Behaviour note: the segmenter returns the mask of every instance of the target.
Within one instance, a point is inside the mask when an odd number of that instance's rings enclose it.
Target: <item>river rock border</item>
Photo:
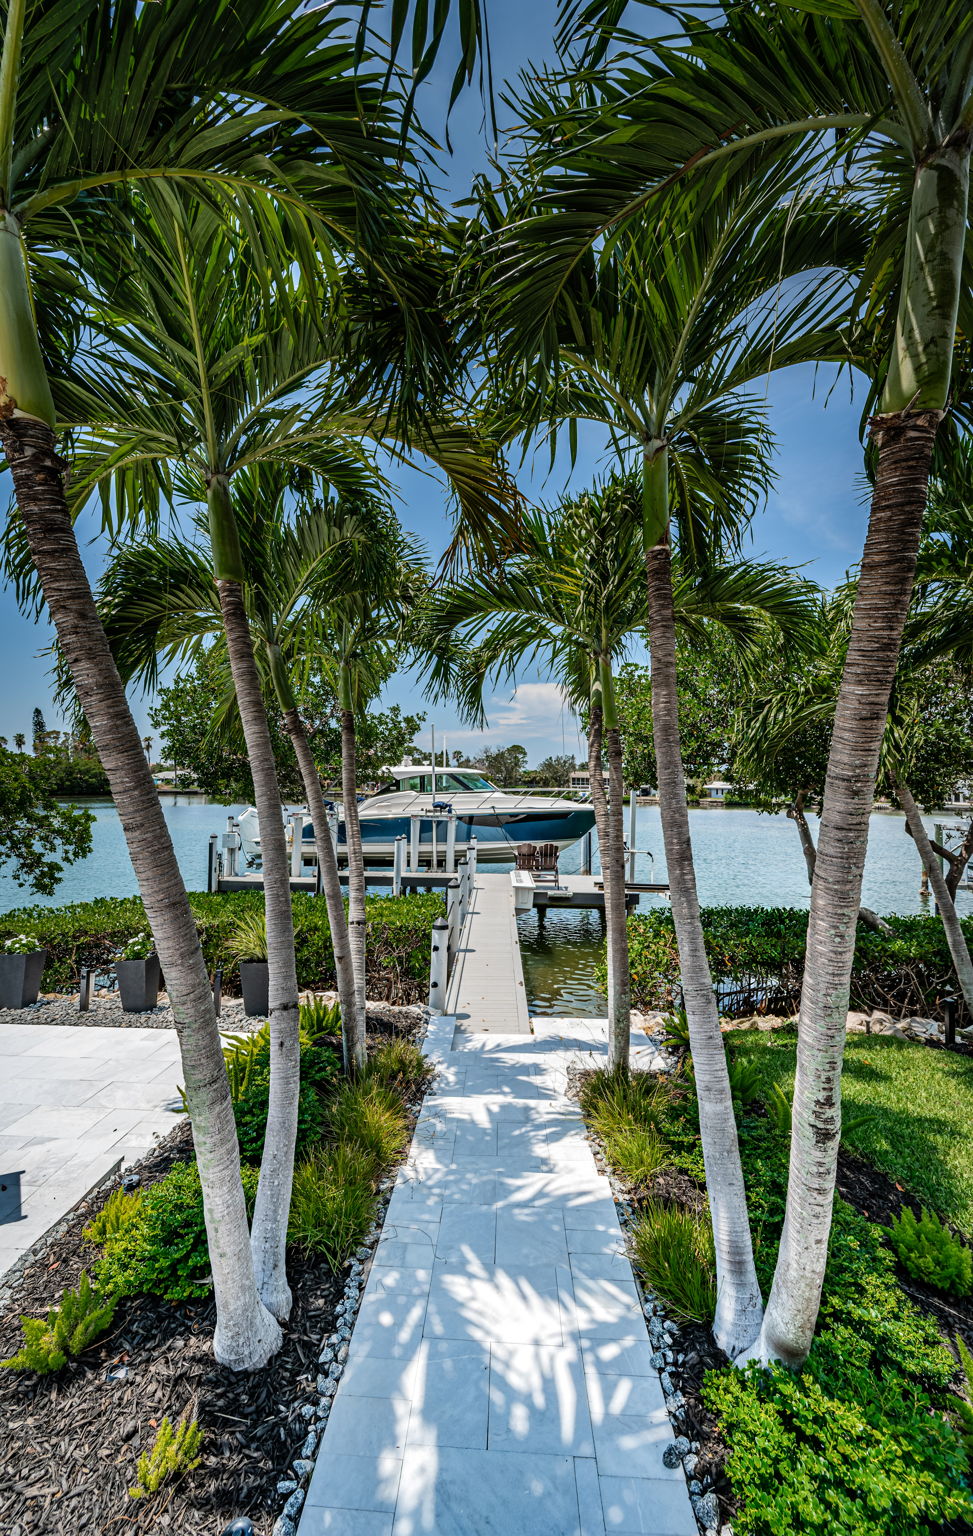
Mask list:
[[[702,1536],[735,1536],[728,1521],[720,1525],[719,1499],[704,1473],[697,1476],[697,1458],[702,1445],[679,1431],[686,1400],[678,1385],[679,1367],[684,1357],[678,1348],[679,1325],[667,1315],[663,1303],[655,1293],[647,1288],[633,1265],[635,1283],[641,1298],[648,1336],[653,1349],[651,1363],[658,1372],[669,1416],[676,1434],[663,1453],[664,1464],[672,1469],[682,1465],[687,1481],[691,1506]],[[604,1154],[600,1140],[586,1125],[586,1133],[599,1171],[609,1179],[622,1229],[628,1239],[636,1214],[623,1181],[618,1178]],[[656,1040],[657,1052],[648,1069],[653,1075],[671,1075],[678,1067],[679,1057]],[[664,1033],[665,1027],[660,1016],[657,1022],[651,1017],[638,1021],[647,1034]],[[293,1536],[291,1531],[282,1531],[274,1536]]]
[[[290,1475],[278,1481],[277,1492],[285,1501],[272,1529],[271,1536],[295,1536],[318,1446],[327,1424],[334,1398],[348,1358],[351,1337],[367,1278],[384,1225],[385,1216],[401,1163],[396,1163],[379,1185],[379,1197],[374,1220],[362,1243],[353,1255],[341,1300],[335,1310],[336,1327],[325,1339],[318,1357],[318,1368],[313,1391],[297,1410],[307,1425],[307,1433],[297,1456],[291,1464]],[[429,1009],[419,1006],[409,1010],[421,1016],[422,1021],[415,1043],[421,1046],[430,1017]],[[429,1092],[435,1080],[435,1073],[426,1081],[423,1096]]]

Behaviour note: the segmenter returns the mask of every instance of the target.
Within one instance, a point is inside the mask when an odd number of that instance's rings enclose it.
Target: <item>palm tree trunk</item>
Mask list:
[[[182,1069],[203,1195],[208,1245],[217,1309],[214,1352],[218,1362],[239,1371],[261,1368],[281,1345],[280,1328],[261,1302],[255,1283],[234,1118],[213,999],[195,924],[156,789],[95,605],[77,546],[62,482],[63,462],[56,453],[54,433],[46,422],[19,414],[6,417],[0,426],[19,510],[50,613],[117,807],[149,924],[160,959],[179,1037]]]
[[[624,837],[624,793],[621,743],[615,708],[611,670],[603,666],[604,733],[609,769],[609,798],[607,810],[610,842],[608,863],[602,860],[609,952],[613,959],[613,980],[609,1011],[608,1046],[609,1067],[625,1071],[629,1069],[631,1024],[631,987],[627,924]]]
[[[755,1356],[800,1366],[813,1340],[827,1259],[840,1133],[840,1080],[853,956],[869,823],[888,702],[912,588],[934,440],[941,412],[926,411],[911,415],[903,412],[876,418],[870,429],[878,447],[876,479],[847,655],[836,708],[812,890],[801,1005],[786,1213],[772,1290]]]
[[[604,779],[604,738],[602,697],[600,686],[592,700],[589,717],[588,742],[588,757],[589,779],[597,833],[604,890],[607,947],[609,1050],[609,1066],[618,1065],[612,1058],[613,1032],[612,1024],[616,1013],[618,950],[616,926],[614,920],[615,888],[609,874],[615,863],[613,847],[614,837],[608,799]]]
[[[336,854],[332,841],[321,782],[314,762],[304,724],[295,706],[285,709],[284,722],[293,743],[316,835],[317,854],[331,933],[341,1014],[344,1064],[346,1072],[350,1072],[354,1054],[356,1003],[356,987],[349,934]]]
[[[300,1072],[299,1009],[289,863],[274,756],[241,582],[218,577],[217,586],[230,664],[252,774],[260,834],[269,973],[271,1065],[267,1123],[251,1236],[255,1275],[262,1299],[274,1316],[284,1321],[290,1313],[292,1298],[286,1272],[286,1241],[296,1142]]]
[[[807,869],[809,885],[813,884],[814,873],[816,862],[816,849],[805,812],[806,791],[801,790],[787,811],[788,817],[796,822]],[[872,931],[888,936],[893,932],[890,926],[871,909],[859,906],[858,919]]]
[[[660,809],[673,916],[679,951],[683,998],[688,1022],[699,1109],[700,1131],[715,1244],[718,1292],[713,1335],[732,1359],[751,1344],[760,1330],[762,1304],[753,1255],[746,1196],[724,1044],[704,939],[695,876],[679,729],[671,562],[667,534],[646,555],[649,632],[651,659],[653,734],[656,755]],[[668,476],[664,452],[645,471]]]
[[[348,865],[348,925],[355,984],[355,1006],[349,1065],[351,1072],[358,1072],[364,1067],[366,1056],[366,979],[365,975],[366,949],[365,886],[364,865],[357,797],[356,740],[354,713],[348,706],[341,709],[342,777],[345,834]]]
[[[935,896],[957,978],[961,987],[969,1016],[973,1018],[973,964],[952,896],[938,858],[932,848],[916,803],[907,785],[896,775],[895,790],[904,811],[908,828],[916,844]]]

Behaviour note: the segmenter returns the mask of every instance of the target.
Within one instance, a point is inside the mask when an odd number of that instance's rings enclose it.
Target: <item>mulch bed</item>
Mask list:
[[[321,1261],[292,1250],[287,1260],[294,1302],[282,1349],[262,1372],[238,1373],[219,1366],[211,1356],[216,1307],[210,1302],[175,1303],[151,1296],[124,1299],[119,1305],[110,1332],[54,1376],[40,1377],[14,1371],[0,1371],[0,1531],[5,1536],[104,1536],[108,1533],[172,1532],[174,1536],[216,1536],[235,1516],[250,1515],[259,1536],[269,1533],[284,1500],[275,1490],[299,1452],[310,1426],[300,1407],[313,1399],[321,1344],[335,1326],[335,1310],[343,1295],[344,1276],[333,1276]],[[21,1343],[20,1314],[42,1315],[96,1258],[98,1252],[81,1239],[82,1230],[118,1183],[117,1177],[76,1207],[65,1228],[44,1247],[4,1297],[0,1325],[0,1359],[12,1355]],[[129,1498],[140,1452],[150,1449],[163,1414],[175,1420],[189,1404],[204,1430],[201,1466],[151,1498]],[[156,1181],[192,1152],[189,1126],[183,1124],[135,1167],[144,1186]],[[393,1023],[369,1019],[375,1036],[403,1033]],[[413,1123],[422,1094],[411,1105]]]

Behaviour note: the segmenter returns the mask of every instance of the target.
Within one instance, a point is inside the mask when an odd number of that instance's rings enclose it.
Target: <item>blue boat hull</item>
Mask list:
[[[512,862],[518,845],[524,843],[555,843],[563,848],[577,841],[594,827],[594,810],[589,806],[579,806],[568,814],[525,807],[524,812],[481,812],[457,813],[455,835],[457,850],[463,849],[475,836],[479,856],[497,859],[508,857]],[[361,819],[361,836],[366,857],[391,857],[394,840],[400,836],[410,839],[412,832],[412,822],[410,816]],[[445,827],[441,819],[435,823],[431,819],[421,818],[419,824],[419,845],[423,855],[432,849],[434,824],[437,844],[441,853],[445,840]],[[314,828],[306,822],[303,833],[304,841],[314,842]],[[339,846],[345,843],[344,825],[340,822],[338,834]]]

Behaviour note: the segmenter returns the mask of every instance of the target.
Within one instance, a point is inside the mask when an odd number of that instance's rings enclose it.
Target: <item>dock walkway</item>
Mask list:
[[[531,1033],[516,920],[513,889],[506,873],[485,874],[479,871],[471,904],[460,939],[456,960],[447,991],[447,1010],[462,1030],[495,1033]]]
[[[299,1536],[671,1536],[697,1536],[684,1473],[664,1466],[663,1453],[673,1436],[608,1178],[598,1172],[576,1102],[566,1094],[569,1065],[605,1058],[605,1021],[533,1019],[533,1031],[520,1028],[519,956],[506,877],[480,877],[452,996],[463,1016],[432,1019],[424,1047],[438,1074],[422,1108],[409,1158],[397,1178],[301,1515]],[[633,1061],[645,1065],[653,1052],[644,1035],[633,1035]],[[498,1031],[504,1006],[514,1027]]]

